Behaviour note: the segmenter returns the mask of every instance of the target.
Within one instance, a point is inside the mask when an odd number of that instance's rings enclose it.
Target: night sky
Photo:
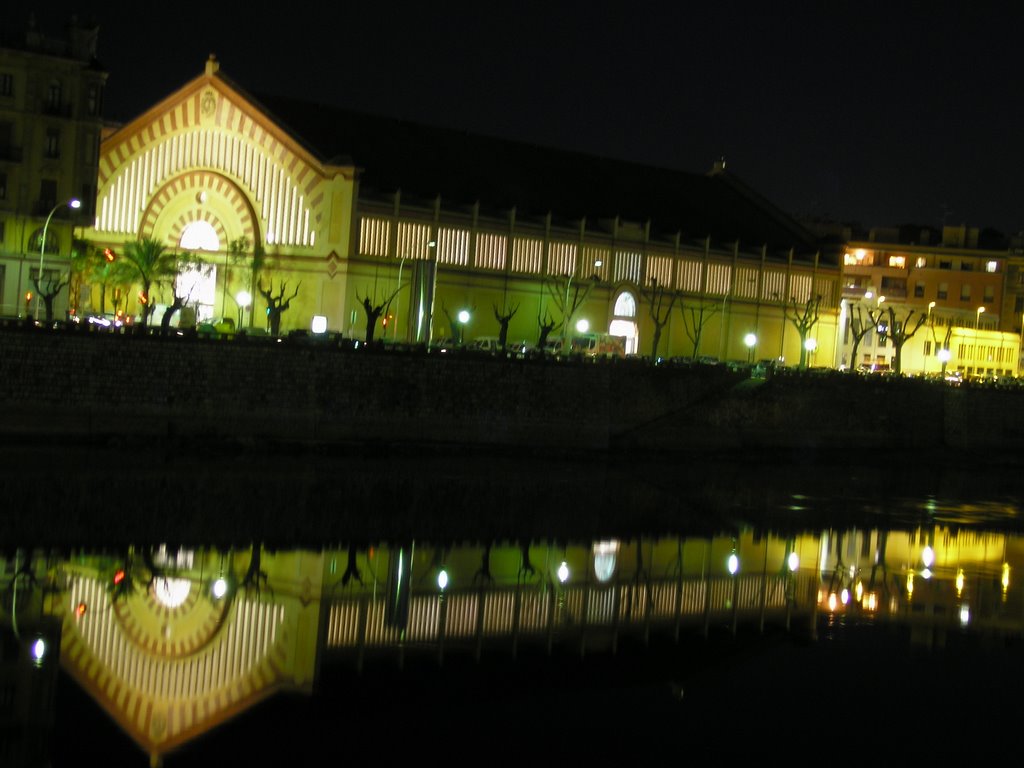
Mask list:
[[[1008,11],[994,3],[814,3],[716,3],[709,9],[690,3],[548,2],[507,3],[338,3],[314,12],[312,4],[248,4],[246,14],[221,18],[218,3],[162,5],[52,2],[36,14],[40,28],[59,32],[72,11],[99,23],[99,58],[109,73],[105,113],[113,120],[129,119],[201,73],[211,51],[221,60],[222,71],[249,91],[279,93],[409,120],[699,173],[723,157],[731,172],[790,214],[872,226],[966,224],[1009,234],[1024,230],[1021,32],[1024,6]]]

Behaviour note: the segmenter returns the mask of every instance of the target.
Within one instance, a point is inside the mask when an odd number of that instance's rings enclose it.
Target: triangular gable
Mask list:
[[[204,73],[107,137],[101,145],[96,224],[96,232],[133,238],[150,235],[164,208],[176,197],[201,191],[212,183],[224,197],[224,210],[237,210],[242,229],[234,222],[231,230],[257,244],[264,237],[267,244],[301,247],[315,245],[326,181],[337,170],[327,168],[238,87],[221,74],[212,56]],[[175,218],[203,215],[196,211],[175,211]]]

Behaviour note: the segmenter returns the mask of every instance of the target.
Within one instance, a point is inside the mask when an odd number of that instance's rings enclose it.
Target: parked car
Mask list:
[[[215,318],[201,322],[197,326],[197,335],[204,338],[220,338],[225,337],[230,338],[234,336],[236,331],[235,326],[235,322],[233,318],[228,317],[226,318]]]

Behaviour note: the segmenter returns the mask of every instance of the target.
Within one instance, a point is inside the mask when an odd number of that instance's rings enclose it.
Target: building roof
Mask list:
[[[720,168],[708,174],[690,173],[479,135],[261,93],[253,100],[308,150],[327,164],[354,165],[360,169],[361,195],[369,197],[391,195],[401,189],[402,199],[432,199],[440,196],[444,206],[480,204],[484,210],[515,209],[520,216],[552,214],[554,219],[594,222],[618,217],[629,222],[650,222],[652,237],[680,234],[684,240],[710,238],[718,244],[739,242],[744,250],[767,246],[774,251],[794,250],[800,256],[812,255],[821,246],[814,234]]]

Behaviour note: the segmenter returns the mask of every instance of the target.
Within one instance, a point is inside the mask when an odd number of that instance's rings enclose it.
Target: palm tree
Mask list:
[[[150,298],[150,289],[155,281],[173,276],[177,271],[177,254],[168,252],[165,245],[154,238],[146,237],[125,245],[124,257],[134,268],[142,287],[139,300],[142,304],[141,325],[145,327],[152,309]]]

